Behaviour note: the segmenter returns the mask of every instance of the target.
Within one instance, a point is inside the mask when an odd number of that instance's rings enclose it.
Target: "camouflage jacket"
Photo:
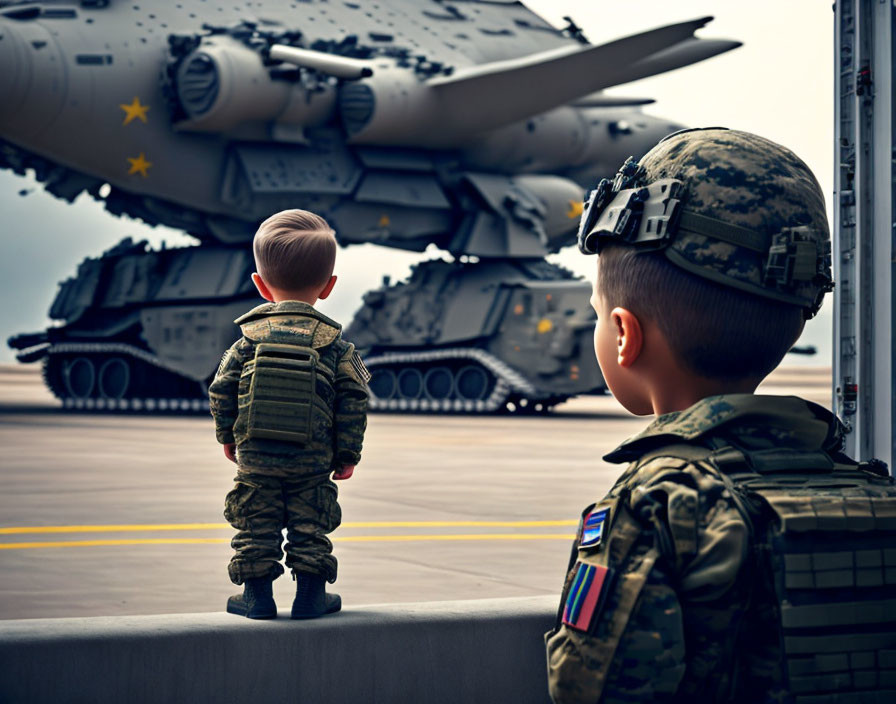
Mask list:
[[[224,354],[217,373],[209,388],[210,407],[215,420],[217,439],[221,444],[236,443],[238,464],[241,470],[278,476],[331,471],[336,465],[359,463],[366,422],[367,392],[366,371],[352,344],[341,339],[341,326],[305,302],[285,301],[258,306],[235,321],[244,333]],[[312,348],[319,354],[319,363],[331,373],[333,384],[316,384],[317,402],[314,406],[325,410],[314,416],[310,441],[301,444],[279,440],[247,438],[247,404],[252,364],[246,364],[254,359],[257,347],[262,343],[294,344]]]
[[[784,690],[777,600],[759,556],[750,511],[738,511],[738,498],[729,489],[730,478],[695,459],[708,447],[743,453],[818,453],[819,457],[847,458],[840,454],[844,430],[839,421],[821,406],[796,398],[738,394],[706,398],[686,410],[659,416],[647,429],[604,457],[609,462],[631,462],[604,500],[585,508],[574,546],[555,628],[546,635],[550,694],[556,703],[576,702],[771,701]],[[880,480],[879,494],[895,495],[891,480]],[[774,477],[756,472],[766,484]]]

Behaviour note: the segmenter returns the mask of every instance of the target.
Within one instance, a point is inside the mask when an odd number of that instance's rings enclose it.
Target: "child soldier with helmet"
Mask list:
[[[609,388],[624,407],[639,415],[656,414],[653,424],[606,456],[606,461],[630,464],[605,498],[585,509],[575,541],[555,628],[546,635],[550,693],[555,702],[864,702],[896,699],[896,489],[882,462],[857,463],[842,452],[845,427],[826,409],[800,398],[754,395],[757,385],[779,363],[832,287],[829,234],[822,193],[810,170],[792,152],[756,135],[718,128],[682,131],[664,139],[638,162],[626,161],[613,182],[601,181],[585,208],[579,234],[580,250],[600,255],[593,302],[598,318],[594,348]]]
[[[244,593],[229,597],[226,611],[257,620],[277,616],[271,582],[282,574],[282,530],[287,529],[286,563],[298,585],[290,616],[295,619],[313,618],[341,609],[340,596],[325,593],[325,583],[336,580],[337,564],[328,535],[339,525],[341,517],[336,485],[329,479],[348,480],[359,460],[366,423],[367,387],[369,376],[353,345],[341,339],[341,326],[315,309],[313,304],[329,295],[337,279],[333,274],[337,244],[333,231],[322,217],[304,210],[286,210],[269,217],[259,228],[252,243],[258,271],[251,276],[261,295],[270,302],[255,308],[236,320],[243,334],[225,354],[208,392],[217,435],[227,457],[239,465],[234,486],[225,499],[225,517],[238,531],[231,543],[235,552],[228,569],[232,582],[244,585]]]

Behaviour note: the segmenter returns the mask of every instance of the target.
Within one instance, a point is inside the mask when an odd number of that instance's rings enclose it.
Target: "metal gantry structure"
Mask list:
[[[894,0],[838,0],[835,7],[835,195],[833,252],[835,284],[833,392],[834,409],[848,427],[847,452],[861,460],[877,457],[892,466],[896,453],[894,426],[896,419],[896,377],[893,336],[896,301],[893,284],[896,225],[894,218],[894,108],[893,76]]]

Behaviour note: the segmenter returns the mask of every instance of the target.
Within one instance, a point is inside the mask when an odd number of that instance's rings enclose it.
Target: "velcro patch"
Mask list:
[[[562,619],[563,623],[577,630],[586,632],[590,630],[595,616],[599,613],[605,590],[609,584],[611,571],[608,567],[578,563],[577,571],[567,596]]]
[[[356,352],[351,355],[350,362],[353,368],[361,380],[364,384],[370,383],[371,375],[358,354]]]
[[[591,547],[600,544],[603,536],[605,526],[608,522],[610,514],[610,508],[595,510],[588,514],[584,521],[582,539],[580,543],[581,547]]]

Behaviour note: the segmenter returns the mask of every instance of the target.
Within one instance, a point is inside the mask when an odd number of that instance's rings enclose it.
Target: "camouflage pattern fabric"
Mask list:
[[[647,179],[677,178],[687,183],[687,196],[683,199],[685,211],[722,219],[727,223],[774,236],[789,227],[810,226],[819,243],[828,243],[830,239],[824,200],[820,186],[808,167],[789,149],[754,134],[733,130],[712,129],[688,131],[665,139],[640,160]],[[767,296],[769,287],[765,279],[767,254],[754,252],[692,232],[680,233],[666,251],[666,256],[673,262],[695,273],[712,278],[716,275],[723,277],[719,282],[742,284],[744,289]],[[818,285],[811,278],[793,285],[791,293],[808,302],[816,300]],[[830,253],[823,250],[819,252],[821,267],[830,274]],[[814,246],[811,253],[814,261],[816,250]]]
[[[636,163],[630,160],[624,164],[611,187],[609,180],[598,184],[595,210],[602,212],[620,189],[641,188],[666,178],[682,182],[684,190],[676,196],[682,210],[670,228],[670,239],[660,245],[652,241],[647,250],[661,249],[670,262],[689,272],[729,287],[804,307],[809,318],[816,313],[824,293],[832,289],[830,239],[823,194],[811,170],[791,150],[754,134],[721,128],[683,130],[665,138]],[[622,232],[601,234],[600,239],[623,245],[639,246]],[[627,225],[644,228],[640,214],[633,211]],[[580,233],[580,248],[591,255],[600,250],[582,246],[590,232]],[[743,227],[732,240],[723,234]]]
[[[303,302],[285,301],[259,306],[235,321],[242,328],[243,336],[225,353],[216,376],[209,388],[210,407],[215,420],[217,438],[220,443],[236,443],[238,464],[243,471],[285,478],[312,473],[327,473],[337,466],[357,464],[360,460],[364,432],[366,427],[367,390],[363,364],[351,344],[341,339],[341,326]],[[312,348],[318,353],[320,365],[328,369],[333,379],[332,385],[319,379],[316,387],[319,403],[313,404],[312,433],[308,443],[248,438],[247,427],[249,390],[252,366],[247,364],[254,359],[257,346],[264,343],[297,345]]]
[[[286,529],[286,566],[294,571],[319,574],[332,583],[337,577],[337,560],[332,554],[332,544],[327,535],[340,525],[341,510],[337,500],[337,487],[326,474],[287,478],[241,472],[235,478],[235,485],[225,499],[225,518],[238,531],[230,543],[236,552],[229,565],[229,573],[233,583],[242,584],[246,579],[262,577],[278,578],[284,571],[280,561],[284,554],[281,545],[283,539],[282,530]]]
[[[814,515],[811,503],[818,491],[807,484],[810,475],[827,484],[828,501],[856,501],[848,491],[862,496],[865,523],[874,515],[868,496],[886,497],[896,522],[896,491],[889,477],[870,489],[841,489],[847,475],[855,485],[874,481],[852,464],[835,477],[798,467],[782,478],[781,469],[799,457],[811,457],[814,468],[826,460],[828,469],[848,459],[841,455],[844,429],[837,419],[820,406],[797,398],[738,394],[706,398],[686,410],[661,416],[644,431],[604,457],[611,462],[632,462],[605,498],[584,511],[572,553],[556,627],[546,635],[550,694],[557,704],[571,702],[786,701],[780,614],[768,568],[757,567],[759,555],[769,556],[771,549],[752,535],[754,527],[727,475],[714,470],[704,461],[710,452],[737,449],[735,454],[774,457],[778,464],[765,475],[761,466],[750,470],[766,489],[781,481],[789,487],[807,486],[803,505],[786,498],[782,505]],[[854,550],[863,546],[863,534],[840,531],[834,535]],[[815,661],[800,655],[804,670]]]

